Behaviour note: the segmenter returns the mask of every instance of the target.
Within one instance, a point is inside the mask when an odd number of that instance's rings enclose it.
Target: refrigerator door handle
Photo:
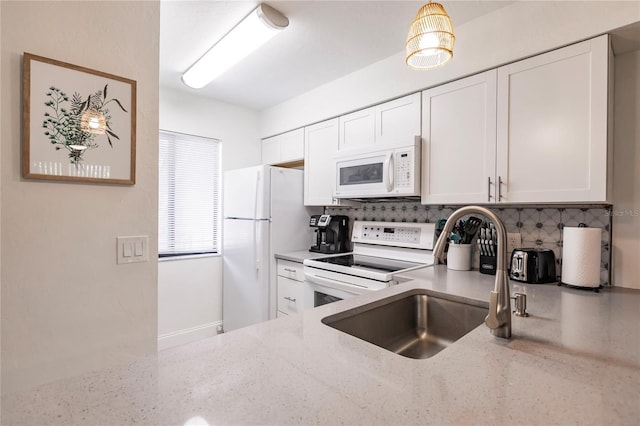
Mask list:
[[[255,220],[254,219],[253,228],[253,242],[254,246],[253,249],[253,253],[255,261],[254,260],[255,265],[256,277],[259,273],[260,267],[260,255],[258,247],[259,247],[259,242],[257,237],[258,233],[257,229],[259,225],[259,221]]]
[[[256,173],[256,181],[254,197],[254,217],[253,215],[254,220],[258,219],[258,204],[259,200],[260,178],[260,171],[259,169]],[[255,227],[254,229],[254,242],[255,240]]]

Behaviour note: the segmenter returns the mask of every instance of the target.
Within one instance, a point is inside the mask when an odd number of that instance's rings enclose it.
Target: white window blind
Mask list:
[[[160,257],[191,254],[214,253],[219,251],[220,179],[220,141],[212,139],[160,130],[159,151],[159,251]]]

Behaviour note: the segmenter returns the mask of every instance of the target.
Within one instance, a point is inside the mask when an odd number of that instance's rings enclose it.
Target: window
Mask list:
[[[192,254],[215,253],[219,252],[220,176],[220,141],[218,140],[160,130],[159,151],[159,256],[164,257]]]

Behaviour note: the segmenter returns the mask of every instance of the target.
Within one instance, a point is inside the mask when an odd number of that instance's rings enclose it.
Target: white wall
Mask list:
[[[439,69],[419,72],[411,70],[404,64],[404,54],[399,47],[399,53],[339,79],[333,81],[292,99],[265,110],[261,115],[261,136],[265,137],[313,123],[370,105],[482,71],[499,65],[587,38],[640,20],[640,1],[625,1],[573,2],[567,1],[535,2],[517,2],[455,28],[456,38],[454,58],[449,64]]]
[[[139,356],[155,352],[157,332],[157,263],[151,262],[123,265],[116,265],[116,237],[120,235],[149,235],[149,259],[157,257],[157,212],[159,21],[159,2],[142,2],[23,2],[1,1],[1,133],[1,171],[2,331],[2,391],[8,392],[134,359]],[[137,177],[135,186],[65,183],[21,179],[21,159],[22,55],[25,51],[137,80]]]
[[[261,148],[258,127],[258,112],[244,108],[180,92],[174,89],[160,88],[160,129],[214,138],[222,140],[222,166],[223,170],[235,169],[260,164],[261,160]]]
[[[222,324],[222,256],[161,260],[158,265],[158,346],[159,350],[215,335],[217,326]]]
[[[616,57],[615,62],[614,150],[613,173],[613,221],[612,225],[613,237],[613,284],[640,289],[640,264],[639,260],[640,246],[640,119],[640,50]]]
[[[216,326],[222,323],[222,256],[211,256],[196,259],[163,260],[158,263],[159,286],[158,291],[158,348],[162,349],[216,334]],[[260,164],[261,159],[260,140],[258,134],[258,113],[247,109],[179,92],[173,89],[161,88],[160,99],[160,128],[167,130],[215,138],[222,140],[222,169],[227,170]]]

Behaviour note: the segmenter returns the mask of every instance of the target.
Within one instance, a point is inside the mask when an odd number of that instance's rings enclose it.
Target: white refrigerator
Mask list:
[[[312,242],[313,233],[309,225],[310,211],[303,206],[303,170],[266,166],[257,166],[224,172],[223,213],[224,220],[223,235],[223,326],[226,332],[276,317],[277,303],[276,264],[274,254],[290,251],[308,250]]]

